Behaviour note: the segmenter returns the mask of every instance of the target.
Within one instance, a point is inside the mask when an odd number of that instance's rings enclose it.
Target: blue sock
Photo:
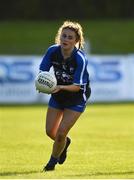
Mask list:
[[[48,163],[50,165],[56,165],[58,161],[59,160],[51,155],[50,159]]]

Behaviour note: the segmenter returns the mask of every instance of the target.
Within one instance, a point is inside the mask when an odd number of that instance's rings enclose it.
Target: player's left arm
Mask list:
[[[78,85],[77,85],[71,84],[73,85],[58,85],[54,91],[52,92],[55,93],[59,91],[62,90],[73,92],[78,92],[80,90],[80,86]]]
[[[77,59],[77,67],[74,75],[74,79],[73,83],[74,85],[78,85],[81,86],[86,84],[87,82],[87,72],[86,74],[87,70],[86,71],[87,67],[87,64],[88,62],[85,56],[80,52],[78,52],[77,57],[76,61]]]

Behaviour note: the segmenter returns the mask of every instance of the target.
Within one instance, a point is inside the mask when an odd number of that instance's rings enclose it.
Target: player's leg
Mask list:
[[[49,107],[47,111],[46,120],[46,133],[50,138],[54,140],[56,135],[57,131],[58,128],[63,115],[63,111],[62,110],[50,107]]]
[[[52,96],[49,101],[47,113],[46,118],[46,133],[50,138],[54,140],[56,135],[57,131],[58,128],[63,115],[63,108],[61,107],[60,106],[53,98]]]
[[[76,122],[80,116],[81,114],[81,112],[79,112],[69,109],[65,109],[64,111],[63,118],[61,122],[57,131],[56,137],[55,140],[53,147],[53,149],[52,156],[56,158],[59,158],[59,164],[61,164],[65,161],[66,157],[66,155],[67,149],[70,143],[70,139],[67,136],[67,135],[69,131],[73,126]]]
[[[77,116],[76,121],[79,117],[79,114],[80,116],[82,112],[84,112],[86,106],[86,102],[84,101],[80,103],[80,104],[68,107],[67,109],[72,111],[71,112],[76,112],[72,114],[75,116],[75,114],[78,114],[78,118]],[[60,155],[58,163],[61,164],[63,164],[65,162],[67,154],[67,149],[71,142],[71,139],[68,137],[67,136],[65,146],[61,154]],[[71,115],[72,117],[71,113],[69,113]]]
[[[47,112],[46,121],[46,132],[49,137],[54,140],[55,140],[56,135],[57,131],[58,128],[63,115],[63,111],[62,110],[50,107],[49,107]],[[54,170],[56,163],[57,165],[58,159],[52,156],[51,156],[49,161],[45,167],[44,166],[43,171]]]
[[[45,167],[44,166],[44,171],[54,170],[55,169],[55,165],[58,163],[59,159],[60,156],[63,151],[65,146],[66,146],[66,137],[68,133],[71,128],[75,123],[81,114],[81,112],[77,112],[72,110],[66,109],[65,108],[63,115],[63,117],[60,124],[58,129],[57,132],[55,139],[55,142],[54,142],[52,154],[49,161]],[[64,160],[65,162],[65,159]]]

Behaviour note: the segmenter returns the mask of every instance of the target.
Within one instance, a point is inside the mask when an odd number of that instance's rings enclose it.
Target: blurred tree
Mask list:
[[[67,0],[69,1],[57,0],[55,1],[53,0],[6,0],[1,0],[0,11],[0,20],[21,19],[30,19],[34,20],[39,19],[43,19],[47,20],[52,19],[74,19],[79,18],[83,19],[106,18],[134,18],[134,9],[133,11],[134,4],[134,0]]]

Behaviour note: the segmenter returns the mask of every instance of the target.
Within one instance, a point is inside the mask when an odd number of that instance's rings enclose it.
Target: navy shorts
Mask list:
[[[84,101],[83,100],[80,104],[71,106],[62,106],[51,96],[50,100],[49,101],[49,105],[48,103],[49,107],[50,107],[63,110],[66,109],[74,110],[75,111],[80,112],[84,112],[84,111],[86,107],[86,102]]]

